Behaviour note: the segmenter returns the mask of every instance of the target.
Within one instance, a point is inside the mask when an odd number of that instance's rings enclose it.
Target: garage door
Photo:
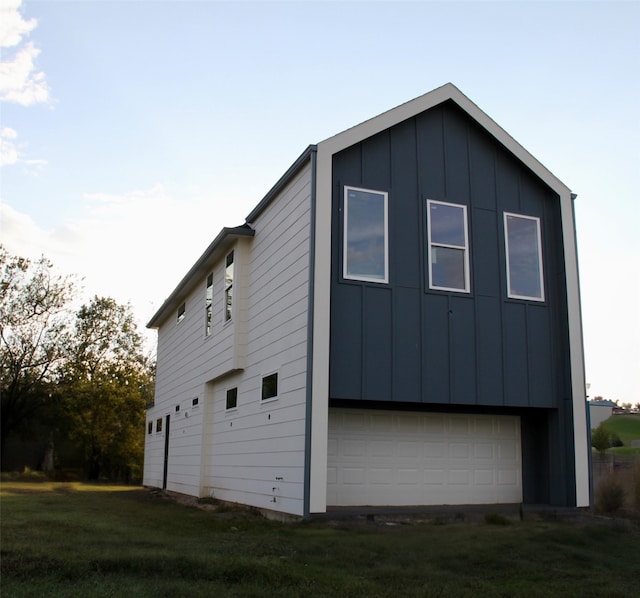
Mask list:
[[[401,506],[420,505],[519,503],[522,499],[520,422],[517,416],[398,412],[352,409],[329,409],[328,473],[327,504],[335,506],[396,505]]]

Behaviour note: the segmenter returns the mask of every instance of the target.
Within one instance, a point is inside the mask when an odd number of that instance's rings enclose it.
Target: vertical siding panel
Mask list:
[[[476,297],[476,326],[477,334],[476,338],[477,356],[478,403],[482,405],[500,405],[504,404],[503,379],[503,359],[500,308],[500,299],[493,297],[483,297]]]
[[[451,402],[457,404],[475,404],[477,400],[476,389],[476,351],[474,305],[473,300],[468,297],[462,297],[452,296],[450,302],[449,318],[451,385]]]
[[[330,350],[331,354],[330,367],[330,394],[331,398],[354,399],[362,398],[363,393],[362,382],[363,373],[362,358],[364,349],[363,344],[363,308],[362,287],[353,284],[334,285],[332,300],[333,306],[340,307],[332,310],[331,319],[331,331]]]
[[[444,110],[444,132],[445,154],[446,188],[448,200],[455,202],[469,204],[469,166],[467,136],[467,125],[465,120],[459,118],[458,111],[453,112],[449,107]]]
[[[419,289],[409,289],[400,287],[394,291],[393,302],[393,361],[393,393],[392,398],[397,401],[420,402],[422,394],[421,363],[422,345],[420,307],[420,297],[421,293]]]
[[[417,157],[419,169],[420,200],[428,198],[437,199],[444,199],[446,195],[444,146],[443,135],[443,110],[441,106],[416,117],[417,133]]]
[[[423,326],[422,330],[424,347],[422,368],[423,378],[423,401],[433,403],[450,403],[449,373],[450,369],[449,357],[450,353],[449,342],[448,309],[448,299],[446,295],[427,294],[424,299],[423,318]]]
[[[390,282],[398,287],[405,286],[420,288],[422,277],[423,225],[421,204],[417,184],[416,140],[415,121],[412,119],[391,130],[391,188],[389,197],[390,227]],[[416,319],[419,312],[415,312]]]
[[[527,311],[527,336],[529,383],[530,406],[541,407],[553,407],[553,395],[552,364],[550,348],[552,344],[549,327],[548,309],[543,306],[529,305]]]
[[[473,293],[477,296],[499,297],[501,286],[500,278],[501,262],[499,252],[499,243],[498,224],[495,212],[482,209],[473,209],[473,226],[470,231],[472,256],[471,265],[473,269],[472,288]],[[494,325],[498,325],[497,320]]]
[[[528,370],[526,311],[526,305],[514,303],[505,303],[503,315],[505,324],[503,329],[504,371],[505,404],[512,406],[528,406]]]
[[[368,287],[364,286],[364,308],[363,312],[364,361],[363,367],[364,379],[364,398],[368,400],[385,401],[391,400],[392,354],[392,327],[391,292],[386,288]]]
[[[486,138],[475,126],[469,125],[469,155],[470,185],[472,202],[475,207],[496,211],[495,165],[495,142]]]
[[[362,143],[362,171],[363,185],[368,188],[384,190],[388,190],[391,178],[390,167],[390,153],[389,132],[387,131],[370,138]]]

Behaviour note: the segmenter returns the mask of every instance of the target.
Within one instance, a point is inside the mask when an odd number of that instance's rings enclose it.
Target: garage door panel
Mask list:
[[[398,505],[479,504],[520,502],[522,498],[520,431],[519,418],[512,416],[407,413],[343,409],[330,409],[327,501],[329,505]]]

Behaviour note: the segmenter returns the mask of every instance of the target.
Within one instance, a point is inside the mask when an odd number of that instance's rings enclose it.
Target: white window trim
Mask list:
[[[462,204],[453,203],[430,199],[427,199],[427,228],[428,266],[429,288],[433,290],[437,290],[464,293],[470,293],[470,262],[469,255],[470,253],[469,244],[467,206]],[[439,243],[432,244],[431,237],[430,207],[432,204],[456,207],[463,210],[465,243],[464,252],[464,289],[439,286],[432,284],[432,246],[461,250],[461,246],[443,244]]]
[[[280,380],[279,371],[272,371],[261,376],[260,393],[261,393],[260,402],[262,404],[269,403],[278,400],[280,395]],[[273,375],[277,376],[277,393],[275,396],[264,399],[262,397],[262,388],[264,379],[269,377]]]
[[[235,247],[226,253],[223,264],[223,303],[224,314],[223,318],[225,326],[233,321],[235,309],[235,297],[236,261],[236,256]],[[233,276],[231,280],[231,284],[227,284],[226,272],[228,267],[227,261],[230,255],[233,255],[232,261],[233,269]],[[231,299],[231,309],[228,311],[227,307],[228,293],[230,289],[232,294]]]
[[[378,190],[349,186],[344,186],[344,218],[343,225],[344,229],[343,234],[343,278],[347,280],[353,280],[383,284],[388,284],[389,280],[389,237],[388,214],[388,192]],[[350,275],[347,273],[348,255],[347,249],[348,245],[348,190],[353,190],[382,195],[384,199],[384,274],[384,279],[372,277]]]
[[[232,386],[226,389],[225,390],[224,396],[225,404],[225,413],[232,413],[237,411],[238,409],[238,396],[239,398],[238,386]],[[234,407],[228,408],[227,405],[228,392],[235,388],[236,390],[236,406]]]
[[[507,293],[508,298],[532,301],[545,302],[544,274],[544,267],[542,259],[541,221],[539,217],[530,216],[526,215],[509,212],[504,212],[503,216],[504,228],[505,250],[506,275]],[[511,292],[510,267],[509,256],[510,258],[507,222],[508,216],[523,219],[536,221],[537,237],[537,249],[539,268],[539,282],[542,296],[538,297],[515,294]]]

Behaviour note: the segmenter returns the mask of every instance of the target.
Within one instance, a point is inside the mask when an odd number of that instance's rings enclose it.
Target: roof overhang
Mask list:
[[[247,223],[237,227],[223,229],[213,241],[184,277],[147,324],[147,328],[156,329],[164,322],[169,315],[173,313],[179,304],[185,300],[194,287],[202,282],[202,278],[210,271],[216,261],[220,259],[231,246],[240,238],[250,238],[254,236],[255,232]]]

